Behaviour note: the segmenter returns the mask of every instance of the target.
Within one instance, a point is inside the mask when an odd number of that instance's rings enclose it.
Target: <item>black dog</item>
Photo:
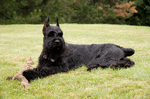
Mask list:
[[[83,65],[86,65],[88,69],[87,70],[89,71],[94,68],[100,67],[104,68],[108,67],[115,68],[125,68],[130,67],[134,65],[134,62],[127,58],[126,57],[134,54],[134,50],[130,48],[124,48],[117,45],[111,44],[99,44],[85,45],[81,45],[69,44],[64,41],[63,36],[63,31],[60,29],[57,17],[57,25],[55,26],[50,26],[49,23],[49,17],[47,17],[46,21],[43,28],[43,36],[44,34],[43,43],[43,51],[42,51],[40,56],[39,57],[39,62],[37,68],[35,68],[32,70],[28,70],[23,72],[23,74],[29,81],[34,79],[39,78],[45,77],[49,75],[55,74],[61,72],[67,72],[67,71],[75,69]]]

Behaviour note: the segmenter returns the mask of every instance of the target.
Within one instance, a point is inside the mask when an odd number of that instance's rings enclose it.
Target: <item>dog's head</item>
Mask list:
[[[51,26],[49,23],[49,16],[48,16],[43,27],[43,36],[44,34],[43,43],[44,43],[43,46],[44,54],[46,54],[48,58],[55,59],[64,52],[65,46],[65,42],[63,38],[63,32],[60,28],[58,20],[58,19],[57,17],[57,22],[56,26]]]

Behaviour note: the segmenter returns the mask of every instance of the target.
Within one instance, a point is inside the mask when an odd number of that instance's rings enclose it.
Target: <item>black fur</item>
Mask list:
[[[83,65],[86,65],[88,69],[86,70],[90,71],[91,69],[99,67],[104,68],[110,67],[113,68],[125,68],[130,67],[134,65],[134,62],[130,60],[127,56],[130,56],[134,54],[134,50],[130,48],[124,48],[114,44],[97,44],[85,45],[69,44],[64,41],[63,36],[63,32],[60,28],[59,26],[58,19],[57,20],[57,25],[55,26],[50,26],[49,23],[49,16],[46,20],[46,21],[43,28],[43,36],[44,34],[43,43],[43,49],[40,56],[39,57],[39,62],[37,68],[35,68],[32,70],[28,70],[23,72],[23,74],[29,81],[34,79],[39,78],[45,77],[49,75],[55,74],[61,72],[67,72],[67,71],[75,69]]]

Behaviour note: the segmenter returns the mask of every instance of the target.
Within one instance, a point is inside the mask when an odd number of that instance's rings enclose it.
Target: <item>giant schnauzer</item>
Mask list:
[[[124,48],[114,44],[99,44],[83,45],[73,44],[69,44],[65,42],[63,36],[63,32],[60,28],[58,21],[58,17],[56,26],[51,26],[49,23],[49,17],[47,17],[46,21],[43,27],[43,36],[44,34],[43,41],[43,49],[39,58],[38,66],[32,70],[28,70],[23,72],[23,76],[25,76],[29,81],[37,78],[41,78],[54,74],[62,72],[67,72],[67,71],[75,69],[83,65],[87,66],[87,70],[89,71],[92,69],[100,67],[103,68],[108,68],[106,67],[115,68],[125,68],[130,67],[134,65],[134,62],[130,60],[127,56],[130,56],[134,54],[134,50],[130,48]]]

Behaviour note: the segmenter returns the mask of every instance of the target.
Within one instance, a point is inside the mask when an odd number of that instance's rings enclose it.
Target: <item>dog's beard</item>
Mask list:
[[[63,51],[63,46],[61,45],[53,45],[53,47],[49,49],[50,51],[56,54],[59,53],[61,53],[62,49]]]
[[[53,43],[52,44],[50,40],[49,42],[46,43],[45,41],[43,48],[44,46],[43,53],[44,51],[44,56],[42,56],[46,58],[45,59],[47,58],[51,60],[52,59],[53,60],[57,60],[59,57],[64,51],[65,47],[65,42],[64,44],[61,40],[60,42],[61,43],[57,45]]]
[[[63,49],[63,44],[64,46],[63,41],[59,40],[61,42],[58,44],[53,43],[55,42],[49,41],[47,45],[48,46],[46,46],[48,50],[56,54],[61,52]]]

